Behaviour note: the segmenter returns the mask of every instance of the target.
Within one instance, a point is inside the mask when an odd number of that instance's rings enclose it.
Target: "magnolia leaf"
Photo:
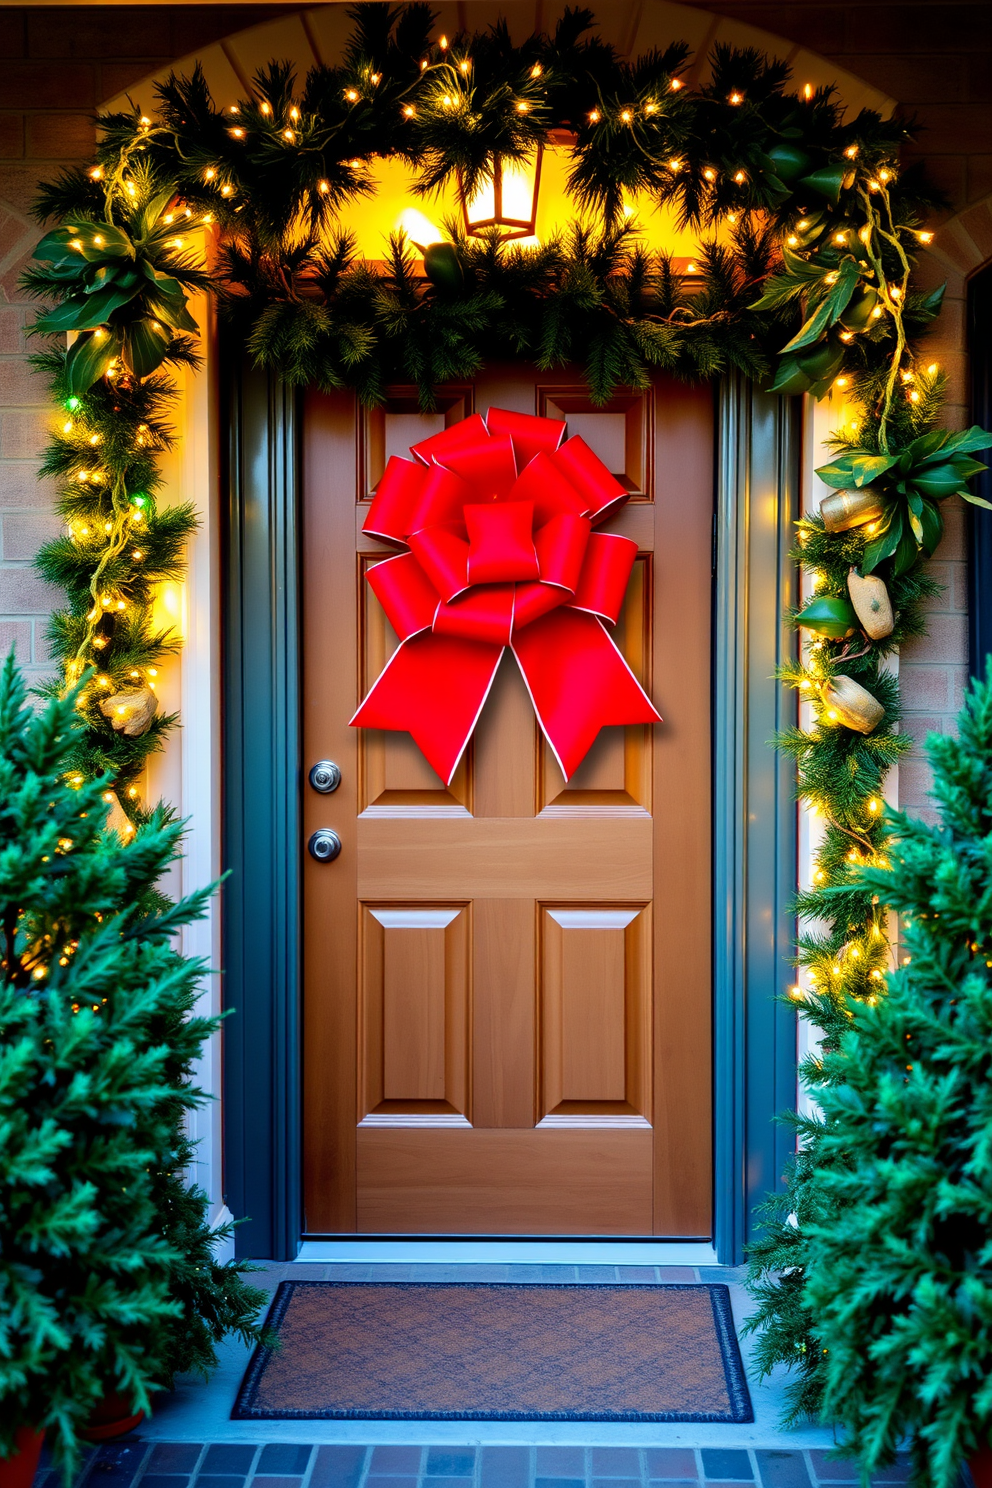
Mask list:
[[[952,451],[957,454],[983,450],[992,448],[992,434],[976,425],[966,430],[945,436],[944,449],[948,452]]]
[[[940,311],[946,288],[946,285],[941,285],[926,296],[918,303],[913,306],[912,312],[917,319],[927,322],[935,318]]]
[[[914,463],[924,463],[928,460],[942,459],[944,447],[949,437],[946,430],[933,430],[917,438],[907,445],[900,458],[900,468],[908,471]]]
[[[948,462],[913,472],[908,479],[913,486],[924,495],[940,499],[953,494],[961,484],[961,478],[954,463]]]
[[[938,507],[930,501],[923,501],[920,518],[923,534],[923,547],[928,556],[934,552],[940,541],[944,530],[943,519]]]
[[[912,509],[909,514],[909,519],[910,527],[918,545],[921,547],[924,545],[924,537],[923,528],[919,517]]]
[[[136,376],[140,378],[146,377],[162,363],[170,345],[171,336],[162,324],[156,325],[149,319],[142,319],[131,324],[125,331],[124,356]]]
[[[161,215],[170,202],[174,193],[171,187],[158,193],[150,199],[142,210],[138,218],[138,235],[144,238],[148,237],[156,226]]]
[[[840,457],[836,460],[815,470],[815,474],[826,484],[836,489],[841,489],[849,486],[854,483],[853,467],[850,463],[850,457]]]
[[[795,337],[782,348],[783,353],[797,350],[818,340],[823,330],[837,322],[852,296],[859,279],[859,267],[853,259],[847,257],[840,266],[837,280],[817,309]]]
[[[889,455],[852,454],[850,461],[853,475],[854,485],[859,488],[875,479],[893,467],[897,461],[897,457]]]
[[[787,244],[783,243],[781,247],[782,258],[786,268],[790,275],[801,280],[811,282],[821,279],[823,275],[823,269],[820,264],[808,261],[790,248]]]
[[[106,372],[113,361],[120,354],[122,338],[120,332],[98,329],[79,336],[69,350],[66,361],[67,388],[71,395],[82,396]]]
[[[133,247],[128,237],[119,229],[110,224],[87,221],[80,221],[68,224],[45,235],[35,248],[33,257],[41,261],[50,261],[59,264],[99,262],[106,259],[134,257]]]
[[[961,489],[955,493],[969,503],[992,511],[992,503],[984,499],[965,489]]]
[[[837,203],[847,170],[845,164],[837,163],[822,168],[803,177],[799,183],[799,187],[806,187],[825,197],[833,203]]]
[[[857,624],[857,617],[851,602],[844,597],[823,595],[815,597],[807,603],[795,618],[798,625],[832,639],[842,639],[852,634]]]
[[[977,461],[955,455],[951,462],[957,470],[963,480],[985,472],[989,467],[982,462]]]
[[[904,527],[901,538],[892,558],[892,573],[894,577],[898,577],[907,572],[917,560],[920,552],[920,546],[916,536],[908,527]]]
[[[916,490],[909,488],[906,493],[907,497],[907,501],[910,511],[918,518],[923,508],[923,496]]]
[[[781,363],[778,369],[774,380],[770,386],[769,391],[788,396],[802,393],[808,390],[810,386],[810,379],[799,367],[795,359],[786,357]]]
[[[884,525],[866,546],[863,559],[860,566],[862,574],[868,575],[883,561],[894,553],[903,535],[903,520],[901,512],[895,511],[883,520]]]
[[[197,324],[184,303],[178,304],[170,300],[160,299],[148,292],[144,298],[150,316],[164,323],[173,329],[196,333],[198,329]]]
[[[75,295],[51,311],[39,316],[33,328],[44,333],[88,330],[105,325],[111,313],[120,308],[134,298],[135,290],[111,284],[106,287],[88,295]]]

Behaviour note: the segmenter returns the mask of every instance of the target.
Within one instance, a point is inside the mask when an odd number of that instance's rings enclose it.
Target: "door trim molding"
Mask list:
[[[232,1011],[224,1026],[224,1181],[226,1202],[241,1224],[235,1234],[236,1254],[284,1260],[295,1256],[302,1230],[300,1058],[299,711],[299,408],[297,394],[229,349],[225,378],[228,438],[222,543],[223,810],[222,861],[229,876],[222,889],[223,1006]]]
[[[775,735],[798,720],[796,694],[776,680],[777,669],[796,652],[796,637],[782,615],[796,600],[799,574],[790,556],[800,504],[801,401],[762,394],[737,373],[719,388],[714,638],[714,906],[715,1242],[722,1262],[738,1264],[752,1231],[755,1208],[770,1191],[778,1189],[795,1139],[776,1117],[796,1102],[796,1014],[780,1000],[795,977],[792,962],[796,924],[788,909],[797,885],[798,839],[793,765],[769,744]]]
[[[275,1259],[295,1259],[303,1234],[301,1188],[299,503],[301,421],[298,398],[268,374],[251,368],[231,346],[224,376],[228,438],[223,540],[224,866],[230,874],[223,891],[224,1007],[234,1010],[224,1029],[225,1195],[233,1214],[247,1220],[236,1232],[237,1253]],[[775,999],[788,983],[794,923],[786,911],[796,885],[796,817],[790,765],[767,745],[773,734],[795,718],[794,700],[773,677],[795,642],[780,616],[795,594],[795,567],[788,556],[799,503],[799,405],[758,393],[737,375],[719,386],[714,608],[715,1243],[722,1263],[739,1262],[754,1204],[779,1181],[792,1142],[773,1116],[795,1104],[796,1017]],[[658,1246],[660,1236],[635,1243]]]

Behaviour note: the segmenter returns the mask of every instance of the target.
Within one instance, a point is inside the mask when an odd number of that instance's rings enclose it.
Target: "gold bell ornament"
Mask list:
[[[853,565],[848,572],[847,585],[852,605],[864,631],[872,640],[878,640],[890,634],[894,627],[894,614],[890,598],[884,581],[875,575],[861,576]]]
[[[820,502],[820,512],[826,531],[830,533],[842,532],[880,518],[884,513],[884,504],[877,492],[870,487],[860,489],[835,491]]]
[[[115,731],[122,731],[129,737],[138,737],[147,732],[156,713],[157,699],[154,691],[148,685],[137,689],[120,692],[100,703],[102,713],[110,720]]]
[[[847,675],[838,675],[823,684],[821,695],[824,703],[832,715],[837,715],[829,721],[839,721],[849,728],[864,734],[870,734],[881,721],[885,712],[884,708],[872,694]]]

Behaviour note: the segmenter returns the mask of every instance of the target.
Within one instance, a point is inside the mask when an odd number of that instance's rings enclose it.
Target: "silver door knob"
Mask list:
[[[342,842],[337,832],[329,828],[322,828],[313,833],[308,842],[308,850],[311,856],[318,862],[328,862],[334,860],[340,854],[342,847]]]
[[[314,764],[308,774],[309,783],[316,792],[323,794],[331,793],[337,789],[341,782],[341,771],[337,764],[328,760],[321,760]]]

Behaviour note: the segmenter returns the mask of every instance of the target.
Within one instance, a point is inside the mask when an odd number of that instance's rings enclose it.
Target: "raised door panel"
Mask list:
[[[360,965],[360,1000],[363,1079],[358,1111],[364,1125],[467,1124],[469,1103],[468,1029],[469,1025],[471,913],[469,906],[436,908],[418,905],[362,906]]]
[[[609,1125],[647,1125],[651,1107],[650,1072],[651,985],[650,912],[647,906],[588,908],[543,906],[541,920],[541,1056],[543,1125],[571,1125],[598,1128]]]

